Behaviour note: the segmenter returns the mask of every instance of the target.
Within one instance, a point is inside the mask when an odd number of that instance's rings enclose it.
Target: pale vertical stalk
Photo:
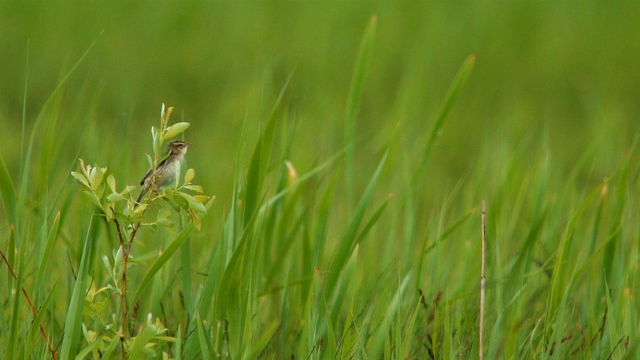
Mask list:
[[[482,203],[482,213],[481,236],[481,270],[480,293],[480,305],[479,328],[479,358],[480,360],[484,359],[483,352],[484,324],[484,316],[485,294],[486,271],[485,264],[486,233],[486,202],[483,198]]]

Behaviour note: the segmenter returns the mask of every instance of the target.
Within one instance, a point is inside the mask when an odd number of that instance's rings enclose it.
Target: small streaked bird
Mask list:
[[[169,155],[156,166],[155,177],[151,168],[145,175],[140,183],[142,190],[136,201],[136,206],[139,204],[143,197],[149,190],[154,189],[154,190],[174,184],[178,176],[188,148],[190,143],[183,141],[171,141],[168,145],[168,149]]]

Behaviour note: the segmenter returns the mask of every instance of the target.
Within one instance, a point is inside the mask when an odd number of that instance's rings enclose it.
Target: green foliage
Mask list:
[[[160,227],[175,228],[167,208],[176,210],[181,221],[185,218],[189,220],[171,242],[154,260],[147,272],[140,281],[131,301],[135,305],[134,309],[139,306],[141,295],[151,284],[154,278],[172,256],[189,238],[190,233],[196,228],[200,229],[202,225],[201,217],[211,206],[214,199],[202,194],[202,186],[192,184],[195,174],[194,169],[187,169],[182,181],[178,181],[174,188],[151,189],[149,196],[141,203],[133,196],[135,186],[127,185],[121,192],[117,191],[117,182],[113,174],[107,175],[107,168],[88,165],[80,158],[81,172],[72,171],[71,175],[84,187],[83,191],[93,203],[99,216],[103,216],[108,224],[113,224],[119,245],[113,252],[112,262],[104,255],[103,261],[107,275],[107,283],[97,290],[93,282],[88,292],[84,290],[86,286],[86,267],[90,238],[86,239],[78,277],[82,280],[76,282],[70,308],[66,321],[62,357],[67,358],[77,351],[77,342],[80,325],[82,325],[86,345],[80,352],[81,357],[92,354],[95,358],[114,351],[119,342],[122,356],[133,359],[154,357],[158,355],[155,350],[160,342],[176,342],[174,337],[164,335],[168,330],[157,317],[152,321],[153,316],[150,312],[146,324],[129,326],[129,307],[127,283],[129,262],[139,229],[146,227],[154,230]],[[163,103],[159,128],[152,127],[152,135],[154,152],[151,173],[154,177],[160,161],[158,157],[164,141],[180,134],[189,127],[189,123],[182,122],[169,126],[169,120],[173,108],[165,108]],[[144,214],[155,205],[160,206],[155,221],[147,222]],[[119,309],[122,314],[121,322],[109,309]],[[129,337],[129,327],[137,330]],[[86,306],[81,295],[86,292]],[[168,207],[162,201],[168,201]],[[83,320],[86,315],[90,320]]]
[[[487,269],[484,348],[486,358],[637,358],[640,339],[638,182],[640,175],[638,140],[638,41],[630,41],[640,6],[631,2],[609,5],[586,1],[569,5],[550,2],[378,2],[226,4],[221,2],[142,4],[119,2],[65,4],[55,0],[45,9],[15,1],[0,5],[2,80],[0,84],[0,195],[2,199],[0,218],[0,358],[51,358],[50,345],[59,359],[198,359],[475,358],[478,353],[481,200],[487,199]],[[185,135],[191,143],[186,165],[173,186],[151,191],[138,203],[139,181],[146,170],[156,173],[168,143]],[[178,109],[162,106],[159,123],[148,130],[160,99],[169,99]]]

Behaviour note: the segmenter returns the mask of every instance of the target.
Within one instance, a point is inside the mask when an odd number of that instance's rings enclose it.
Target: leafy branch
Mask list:
[[[172,211],[189,219],[187,225],[200,229],[202,218],[212,204],[214,198],[203,194],[202,186],[191,183],[195,177],[195,169],[187,169],[182,177],[177,171],[175,186],[156,189],[155,182],[149,195],[140,204],[136,200],[137,186],[127,185],[119,192],[114,174],[108,174],[106,167],[87,165],[83,159],[79,159],[81,171],[70,173],[83,187],[83,191],[104,216],[115,227],[119,248],[114,252],[113,267],[105,256],[105,263],[113,284],[92,293],[92,297],[108,288],[120,298],[121,320],[117,327],[104,326],[107,328],[120,328],[115,334],[119,339],[123,359],[127,357],[127,353],[140,346],[140,342],[136,345],[136,334],[130,334],[130,317],[127,297],[128,289],[127,271],[132,249],[139,231],[143,227],[150,227],[154,229],[161,227],[174,228],[173,222],[169,219]],[[187,121],[168,125],[173,107],[166,108],[163,103],[161,113],[160,128],[152,127],[153,155],[147,155],[151,169],[152,182],[155,181],[156,171],[162,160],[162,149],[165,141],[183,133],[190,125]],[[146,210],[153,205],[159,206],[155,220],[150,222],[144,222]],[[88,342],[97,341],[94,336],[85,336]],[[163,328],[162,324],[155,324],[155,328]],[[160,337],[160,339],[168,340],[173,339],[168,337]],[[113,343],[112,338],[107,338],[107,343]],[[90,344],[91,349],[95,349],[98,345]],[[145,277],[144,286],[150,280]],[[137,335],[141,336],[143,329]]]

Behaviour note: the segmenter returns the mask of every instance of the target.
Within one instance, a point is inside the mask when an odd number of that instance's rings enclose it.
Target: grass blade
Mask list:
[[[246,357],[246,358],[251,359],[256,359],[266,346],[280,326],[280,321],[276,320],[267,325],[261,332],[258,338],[253,341]]]
[[[325,283],[325,289],[327,294],[332,294],[339,276],[351,253],[354,247],[360,225],[367,207],[370,201],[377,182],[387,158],[386,152],[369,182],[356,209],[353,217],[349,225],[341,239],[339,246],[333,259],[331,267]]]
[[[353,182],[354,176],[354,145],[356,130],[356,123],[366,72],[371,55],[374,41],[377,24],[377,16],[372,16],[365,30],[360,46],[355,66],[350,85],[349,94],[347,100],[345,126],[345,145],[347,146],[345,174],[347,197],[348,201],[353,199],[354,184]],[[350,205],[354,201],[349,201]]]
[[[181,360],[182,354],[182,340],[181,327],[182,326],[178,325],[178,329],[176,333],[176,341],[174,349],[174,359],[177,360]]]
[[[568,223],[565,228],[558,246],[558,252],[555,259],[552,274],[551,285],[548,298],[547,309],[547,321],[545,329],[545,338],[551,336],[553,321],[556,317],[561,306],[566,300],[566,296],[570,293],[571,288],[567,286],[569,277],[570,279],[575,273],[575,269],[564,269],[572,264],[568,261],[570,254],[570,249],[574,239],[578,221],[584,214],[589,207],[597,200],[600,194],[599,187],[586,197],[577,209],[572,213]]]
[[[287,187],[283,189],[277,193],[267,200],[265,202],[263,206],[265,208],[270,207],[291,191],[297,188],[301,184],[307,181],[317,174],[323,170],[328,167],[336,161],[346,152],[346,148],[337,153],[327,160],[319,165],[310,170],[306,173],[298,178]]]
[[[193,310],[192,289],[191,272],[192,274],[191,262],[192,264],[191,255],[191,248],[189,238],[187,235],[177,246],[180,248],[181,276],[184,298],[184,304],[189,314]],[[183,220],[184,216],[180,215],[180,229],[183,228]],[[159,264],[156,271],[160,269],[163,265]],[[188,223],[192,225],[192,222]],[[169,257],[166,258],[168,261]]]
[[[444,122],[460,90],[466,82],[472,71],[475,63],[476,58],[475,55],[469,55],[459,70],[450,86],[434,123],[429,133],[423,152],[420,164],[417,168],[412,178],[411,185],[415,185],[416,181],[421,177],[425,169],[434,143],[444,124]]]
[[[31,155],[35,141],[37,131],[44,118],[51,103],[55,100],[57,95],[61,92],[64,86],[70,77],[84,60],[96,44],[98,39],[95,39],[70,69],[58,83],[43,105],[34,123],[28,145],[26,155],[21,166],[22,172],[20,175],[20,198],[23,202],[28,188]]]
[[[202,358],[207,360],[213,358],[211,351],[212,346],[210,343],[209,338],[203,326],[202,320],[199,315],[196,317],[197,329],[197,334]]]
[[[10,224],[17,226],[16,196],[16,192],[12,181],[5,163],[0,157],[0,195],[2,196],[3,204],[5,211],[7,217]]]
[[[24,251],[20,251],[17,263],[17,279],[15,281],[15,294],[13,297],[13,301],[11,305],[11,313],[8,338],[7,342],[6,357],[8,359],[18,358],[18,349],[16,348],[18,339],[18,320],[20,316],[20,305],[21,301],[20,290],[22,288],[24,268]],[[13,264],[14,269],[16,268],[16,264]]]
[[[62,213],[58,212],[55,218],[47,238],[45,248],[40,257],[38,269],[36,277],[36,291],[39,292],[42,288],[42,284],[47,266],[57,239],[58,237],[61,214]],[[38,296],[35,297],[38,299]]]
[[[73,354],[77,353],[77,348],[79,344],[85,299],[86,283],[88,273],[91,254],[91,250],[93,243],[93,235],[95,227],[95,223],[97,218],[95,214],[92,214],[90,224],[85,239],[80,263],[76,277],[76,282],[74,285],[71,299],[68,305],[64,328],[63,339],[60,357],[62,359],[69,359]]]
[[[190,222],[184,227],[176,237],[153,263],[141,281],[132,300],[133,304],[137,301],[145,289],[150,285],[153,278],[162,267],[181,246],[188,238],[195,228],[194,224]]]
[[[383,323],[376,331],[375,335],[373,336],[372,349],[370,354],[377,358],[384,348],[385,340],[392,322],[398,311],[402,298],[411,278],[411,272],[404,277],[404,278],[393,297],[387,309]]]
[[[280,92],[264,131],[262,131],[254,150],[248,171],[245,193],[244,224],[247,225],[254,213],[258,210],[260,201],[263,197],[262,192],[262,185],[270,158],[275,132],[275,126],[278,116],[283,98],[292,76],[291,74]]]

